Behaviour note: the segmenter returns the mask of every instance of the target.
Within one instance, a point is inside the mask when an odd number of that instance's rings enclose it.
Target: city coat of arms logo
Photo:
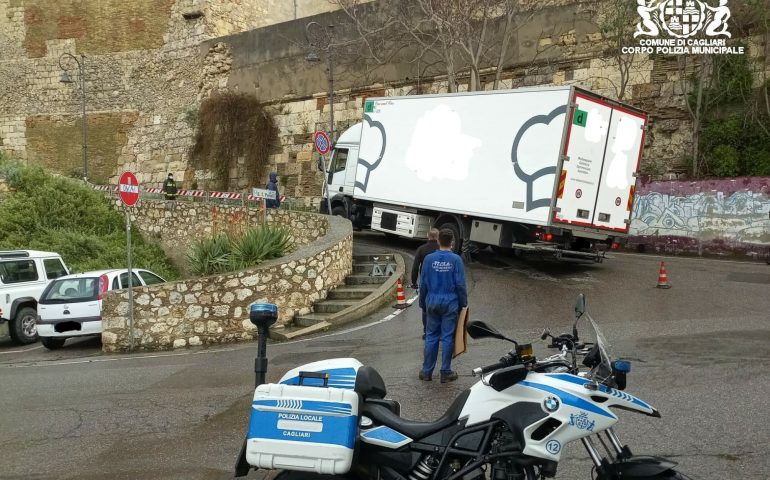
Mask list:
[[[728,21],[731,15],[727,0],[710,0],[710,3],[703,0],[636,0],[636,10],[639,16],[633,36],[638,42],[637,46],[623,46],[623,53],[684,55],[691,54],[744,54],[744,47],[739,44],[731,47],[727,42],[732,36],[728,29]]]
[[[664,33],[674,38],[689,38],[702,31],[707,37],[731,37],[728,27],[727,22],[731,14],[726,0],[720,0],[718,6],[713,7],[701,0],[637,0],[637,11],[641,20],[636,26],[634,37],[644,36],[657,37]]]

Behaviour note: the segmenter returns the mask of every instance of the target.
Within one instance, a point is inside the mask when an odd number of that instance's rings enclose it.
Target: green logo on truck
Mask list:
[[[575,124],[582,127],[585,127],[587,122],[587,112],[582,110],[576,109],[574,113],[573,122],[573,124]]]
[[[364,111],[366,113],[370,113],[374,111],[374,102],[372,101],[367,101],[365,102]]]

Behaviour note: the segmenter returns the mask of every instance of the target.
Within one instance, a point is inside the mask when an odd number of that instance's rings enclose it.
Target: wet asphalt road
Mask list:
[[[628,390],[659,409],[664,418],[656,419],[622,411],[616,430],[635,453],[667,456],[680,463],[680,470],[697,479],[770,479],[770,304],[770,267],[763,264],[680,258],[667,258],[671,290],[655,289],[660,257],[619,254],[601,264],[496,257],[484,252],[467,270],[472,318],[488,321],[513,338],[533,342],[541,356],[550,353],[538,339],[543,327],[567,332],[576,293],[585,292],[590,310],[619,356],[633,359]],[[22,347],[0,342],[0,479],[229,479],[247,424],[253,374],[254,344],[132,356],[102,355],[98,340],[81,340],[52,353],[37,345]],[[475,382],[469,373],[473,367],[494,362],[508,348],[495,340],[472,341],[469,352],[454,363],[461,376],[456,384],[422,383],[415,378],[421,361],[420,312],[416,304],[392,320],[363,328],[269,347],[271,381],[296,365],[325,358],[351,356],[376,367],[386,380],[389,395],[401,401],[405,417],[416,419],[437,418],[458,393]],[[371,233],[356,237],[356,253],[396,251],[410,255],[419,243],[387,239]],[[557,479],[590,478],[590,464],[581,445],[565,448]],[[387,309],[357,323],[356,327],[377,321],[392,311]]]

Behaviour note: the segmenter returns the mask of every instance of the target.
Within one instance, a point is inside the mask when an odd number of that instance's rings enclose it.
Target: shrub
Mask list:
[[[711,153],[710,158],[708,158],[708,167],[711,174],[721,177],[729,177],[738,175],[739,171],[739,155],[737,149],[730,145],[721,144],[715,147]]]
[[[265,226],[247,230],[243,236],[239,237],[228,234],[222,234],[195,242],[192,246],[188,255],[191,271],[198,275],[211,275],[253,267],[266,260],[281,257],[291,249],[292,243],[289,232],[282,227]]]
[[[123,216],[112,208],[108,199],[79,181],[64,177],[50,175],[40,168],[24,166],[10,160],[0,158],[0,177],[4,177],[14,191],[4,196],[0,210],[0,249],[29,249],[51,251],[61,254],[68,266],[79,272],[92,270],[112,268],[125,268],[127,263],[125,227]],[[178,272],[158,245],[144,240],[138,231],[132,229],[132,262],[135,267],[149,269],[168,279],[178,278]]]

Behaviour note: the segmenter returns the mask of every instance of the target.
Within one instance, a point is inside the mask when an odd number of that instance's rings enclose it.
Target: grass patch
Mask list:
[[[210,238],[197,241],[193,244],[188,255],[191,271],[197,275],[208,275],[217,274],[240,270],[255,266],[266,260],[281,257],[292,248],[290,233],[283,227],[264,226],[247,230],[243,236],[238,236],[231,234],[221,234]]]
[[[12,191],[3,195],[0,210],[0,249],[28,249],[58,252],[68,266],[78,272],[112,268],[123,268],[127,267],[125,224],[123,215],[113,209],[108,199],[79,181],[49,174],[39,167],[26,166],[0,157],[0,177],[5,178]],[[180,275],[159,245],[145,240],[136,229],[132,229],[132,263],[134,267],[147,269],[157,273],[168,280],[175,279]]]

